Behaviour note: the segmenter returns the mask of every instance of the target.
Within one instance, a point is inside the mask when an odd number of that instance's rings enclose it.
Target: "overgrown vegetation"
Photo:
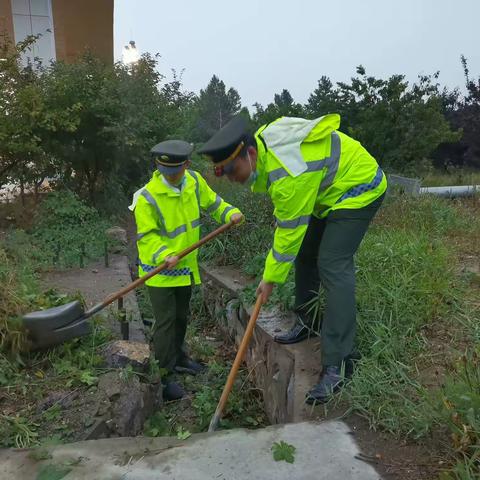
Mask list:
[[[82,202],[74,193],[68,190],[48,193],[37,209],[30,213],[35,218],[27,231],[20,229],[9,229],[0,242],[0,277],[3,287],[0,293],[0,347],[5,351],[20,351],[23,337],[18,319],[19,315],[27,311],[59,305],[66,300],[52,292],[41,293],[38,283],[38,272],[55,266],[62,267],[78,266],[81,254],[85,263],[103,254],[106,239],[105,230],[109,224],[107,220],[100,217],[98,211]]]
[[[20,65],[20,53],[36,39],[31,37],[13,49],[1,45],[0,80],[0,186],[10,182],[19,183],[23,193],[29,185],[36,192],[45,178],[56,191],[42,201],[31,230],[10,230],[0,244],[0,399],[2,406],[0,434],[4,446],[27,447],[40,441],[41,423],[53,423],[61,417],[58,406],[52,406],[39,418],[25,394],[41,399],[49,389],[67,386],[82,389],[95,384],[98,374],[97,348],[109,337],[99,324],[93,336],[71,342],[50,352],[47,356],[20,354],[25,340],[18,317],[25,311],[58,305],[67,299],[52,292],[40,292],[36,277],[39,267],[76,265],[82,252],[92,259],[103,252],[105,222],[92,205],[106,213],[123,209],[131,192],[149,177],[149,148],[167,138],[180,137],[200,143],[238,112],[251,116],[242,106],[239,93],[214,76],[198,96],[183,89],[180,76],[175,73],[171,82],[158,72],[158,58],[146,54],[136,66],[106,65],[88,53],[73,64],[56,63],[35,69]],[[458,462],[444,478],[475,479],[479,470],[480,379],[478,358],[480,341],[479,271],[474,268],[480,254],[479,198],[457,201],[422,198],[390,197],[386,203],[358,254],[359,348],[363,356],[353,380],[337,401],[367,418],[372,426],[407,438],[425,439],[440,432],[449,442],[449,452]],[[421,176],[426,184],[480,183],[476,169],[480,163],[480,79],[473,80],[463,57],[467,94],[440,89],[438,74],[422,76],[412,85],[400,74],[384,79],[369,76],[361,65],[352,80],[335,84],[323,76],[305,105],[297,103],[286,89],[274,96],[274,101],[265,107],[257,104],[250,120],[255,127],[283,115],[316,117],[332,111],[342,114],[342,130],[358,138],[387,170]],[[198,293],[193,306],[195,321],[189,332],[189,342],[197,357],[209,361],[209,373],[195,378],[184,378],[192,396],[155,414],[145,425],[146,435],[172,434],[185,439],[191,432],[204,430],[214,410],[230,366],[231,352],[209,339],[213,326],[206,326]],[[244,211],[247,224],[202,248],[202,260],[235,265],[258,280],[271,242],[274,223],[270,200],[254,195],[240,187],[215,180],[202,160],[195,159],[208,181],[224,198]],[[242,372],[232,394],[223,426],[257,426],[265,424],[258,393],[250,385],[247,372]],[[293,296],[293,281],[291,276],[284,286],[276,289],[271,302],[289,309]],[[61,424],[53,439],[69,437],[68,425]],[[147,319],[152,317],[147,297],[140,303]],[[255,283],[244,292],[246,300],[253,298]],[[442,178],[432,167],[439,167],[446,173]],[[205,220],[206,229],[214,228],[212,222]],[[127,368],[122,375],[134,375]]]
[[[52,392],[83,390],[96,383],[100,365],[98,348],[110,338],[110,333],[98,321],[94,322],[92,334],[87,337],[69,342],[45,352],[28,352],[28,343],[20,321],[21,316],[27,312],[58,306],[79,298],[58,293],[52,290],[43,290],[38,279],[38,273],[56,263],[67,266],[78,263],[78,252],[86,238],[90,240],[85,253],[93,258],[103,252],[104,230],[107,224],[94,209],[85,205],[72,192],[65,191],[51,193],[44,199],[36,213],[36,218],[29,232],[21,230],[10,229],[0,242],[0,279],[2,286],[0,293],[0,401],[3,409],[0,418],[0,436],[2,446],[28,447],[50,439],[44,437],[50,424],[49,434],[58,440],[68,438],[72,433],[68,424],[62,422],[63,415],[59,404],[55,403],[40,414],[35,406]],[[61,252],[57,251],[57,244],[61,244]],[[57,254],[61,257],[55,262]]]

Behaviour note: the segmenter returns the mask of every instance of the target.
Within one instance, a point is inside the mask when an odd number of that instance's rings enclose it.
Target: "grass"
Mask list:
[[[477,170],[472,170],[456,168],[453,168],[448,171],[442,172],[435,170],[425,175],[422,179],[422,186],[443,186],[466,185],[480,185],[480,172]]]
[[[390,198],[361,247],[357,260],[358,276],[358,344],[363,357],[356,375],[339,400],[347,403],[352,411],[359,413],[368,419],[372,428],[386,430],[397,436],[419,439],[434,436],[451,440],[446,451],[459,460],[454,469],[473,470],[478,467],[479,448],[477,430],[480,411],[473,382],[467,383],[455,359],[463,353],[471,377],[479,365],[471,360],[479,347],[478,326],[480,319],[480,309],[474,303],[476,274],[464,275],[464,259],[479,258],[480,246],[479,198],[452,202],[427,196],[426,198]],[[458,449],[460,430],[467,432],[461,439],[473,439],[464,450]],[[454,473],[446,473],[445,478],[474,479],[475,475],[458,476]],[[463,406],[459,399],[459,392],[463,392]],[[455,391],[454,400],[448,400]]]
[[[87,337],[78,338],[51,349],[47,352],[26,353],[19,357],[9,357],[4,354],[0,355],[0,394],[3,398],[2,411],[0,418],[0,445],[5,447],[28,448],[49,439],[43,435],[53,429],[60,440],[68,438],[73,433],[66,422],[60,422],[64,417],[64,413],[56,403],[40,414],[36,409],[38,402],[47,397],[50,392],[84,390],[96,384],[98,376],[103,371],[98,349],[110,339],[110,332],[97,320],[93,325],[93,333]]]

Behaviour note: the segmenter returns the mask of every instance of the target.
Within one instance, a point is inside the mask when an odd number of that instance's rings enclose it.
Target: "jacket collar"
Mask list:
[[[159,171],[154,171],[150,184],[152,185],[155,194],[160,195],[164,195],[178,197],[186,192],[188,192],[194,188],[193,182],[194,182],[190,175],[186,171],[185,176],[185,184],[180,192],[175,191],[164,183],[163,176]]]

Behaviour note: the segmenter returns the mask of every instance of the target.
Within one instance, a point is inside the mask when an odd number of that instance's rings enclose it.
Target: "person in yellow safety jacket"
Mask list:
[[[139,277],[143,276],[165,261],[169,267],[146,281],[147,289],[153,309],[155,320],[153,328],[153,347],[159,367],[166,368],[169,372],[178,371],[194,374],[202,371],[204,367],[187,356],[184,346],[184,342],[188,318],[192,284],[198,285],[200,281],[196,250],[180,260],[177,255],[200,239],[200,217],[201,211],[208,213],[219,223],[240,223],[243,217],[240,211],[227,203],[210,188],[200,173],[188,169],[190,155],[193,149],[189,143],[178,140],[169,140],[160,143],[152,148],[151,152],[155,159],[157,169],[148,183],[134,194],[134,200],[130,208],[134,212],[137,229],[138,265]],[[172,400],[181,398],[185,393],[181,385],[171,380],[166,380],[163,393],[165,399]]]
[[[273,202],[276,225],[272,247],[267,256],[262,280],[256,292],[267,301],[275,284],[284,283],[291,268],[295,263],[295,307],[297,322],[290,331],[274,339],[281,343],[294,343],[316,334],[321,328],[322,360],[322,372],[318,383],[307,394],[308,403],[324,402],[344,384],[346,378],[352,374],[354,360],[359,358],[354,348],[356,319],[354,255],[383,199],[387,184],[386,177],[376,161],[359,142],[339,131],[340,118],[339,114],[329,114],[313,120],[288,117],[282,117],[260,128],[252,136],[248,132],[247,123],[243,117],[237,115],[198,150],[212,160],[217,175],[226,175],[230,180],[250,185],[253,192],[268,192]],[[327,297],[323,315],[313,319],[312,307],[321,283]]]

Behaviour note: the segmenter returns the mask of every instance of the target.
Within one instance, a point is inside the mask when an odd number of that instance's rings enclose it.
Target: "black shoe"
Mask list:
[[[309,404],[320,403],[325,403],[344,385],[345,381],[341,374],[341,368],[336,366],[326,366],[321,375],[320,382],[311,389],[307,394],[306,402]]]
[[[166,381],[163,386],[163,400],[168,401],[178,400],[182,398],[186,395],[186,392],[180,384],[172,381]]]
[[[183,357],[176,362],[175,369],[178,373],[185,373],[189,374],[194,375],[204,372],[206,370],[206,366],[203,365],[187,357]]]
[[[357,362],[361,359],[361,356],[359,352],[354,352],[344,358],[344,364],[345,376],[348,380],[349,379],[353,376],[354,371],[356,367]]]
[[[311,337],[317,336],[317,333],[308,326],[299,322],[297,322],[292,329],[284,334],[275,336],[274,339],[275,342],[283,344],[291,344],[299,342]]]

